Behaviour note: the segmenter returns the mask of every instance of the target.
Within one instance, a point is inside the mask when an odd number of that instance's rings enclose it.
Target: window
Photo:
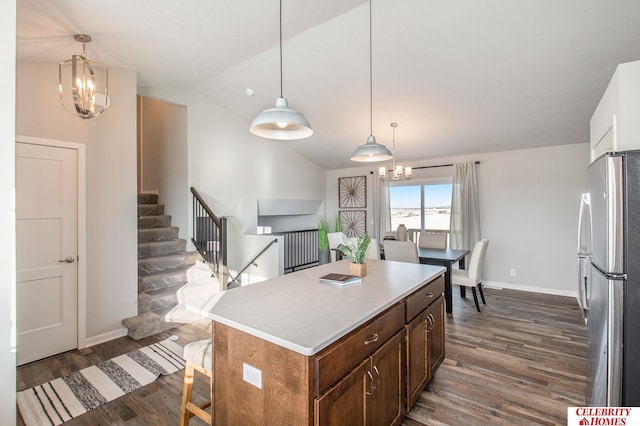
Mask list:
[[[390,195],[391,221],[392,231],[396,230],[399,224],[404,224],[407,229],[414,229],[422,231],[437,230],[443,230],[448,231],[450,226],[450,220],[452,189],[452,178],[444,178],[418,182],[406,182],[398,183],[392,182],[389,189]]]

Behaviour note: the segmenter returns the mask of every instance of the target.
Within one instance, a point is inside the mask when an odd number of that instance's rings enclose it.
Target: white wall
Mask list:
[[[188,114],[189,162],[189,186],[195,187],[208,201],[216,214],[229,216],[229,263],[234,268],[241,268],[257,251],[252,243],[243,245],[241,234],[255,234],[257,222],[257,199],[264,198],[323,200],[325,195],[326,170],[291,150],[279,141],[261,138],[251,134],[248,129],[252,117],[240,118],[195,91],[182,88],[160,88],[140,87],[139,94],[187,106]],[[252,270],[251,274],[260,275],[264,272]],[[311,143],[308,139],[299,143]]]
[[[482,237],[490,240],[485,266],[485,285],[572,296],[576,294],[577,272],[576,256],[578,207],[581,193],[584,189],[589,152],[588,144],[575,144],[536,149],[519,150],[444,159],[418,161],[405,164],[412,167],[480,160],[478,172]],[[379,164],[327,172],[327,211],[331,215],[337,213],[337,178],[343,176],[368,175],[368,189],[373,187],[372,183]],[[413,172],[417,179],[421,174],[426,177],[451,176],[454,169],[447,167]],[[368,227],[372,225],[373,205],[373,190],[368,192]],[[511,277],[509,273],[510,269],[516,269],[516,277]]]
[[[14,425],[16,421],[16,403],[15,392],[16,388],[15,327],[15,179],[15,53],[16,27],[16,1],[0,2],[0,51],[2,55],[0,62],[0,257],[2,261],[0,269],[0,311],[2,327],[0,325],[0,383],[0,425]]]
[[[112,107],[97,119],[85,120],[75,117],[63,109],[58,100],[58,72],[56,63],[20,62],[17,69],[16,134],[81,143],[86,145],[86,274],[86,297],[84,301],[86,308],[86,317],[78,319],[85,322],[85,336],[80,336],[80,346],[90,345],[126,334],[126,330],[121,323],[122,319],[137,314],[137,283],[136,116],[136,74],[134,70],[110,69],[109,82]]]
[[[188,155],[187,132],[187,110],[185,106],[172,104],[155,99],[141,96],[140,101],[139,133],[141,137],[141,175],[142,191],[150,192],[157,191],[159,195],[159,202],[165,205],[165,214],[172,216],[172,225],[179,227],[179,238],[188,239],[188,224],[190,220],[188,214],[190,200],[188,191]]]

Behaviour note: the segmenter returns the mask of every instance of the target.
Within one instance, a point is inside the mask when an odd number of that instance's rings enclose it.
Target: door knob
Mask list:
[[[76,260],[75,259],[73,256],[69,256],[62,260],[59,260],[59,263],[72,263]]]

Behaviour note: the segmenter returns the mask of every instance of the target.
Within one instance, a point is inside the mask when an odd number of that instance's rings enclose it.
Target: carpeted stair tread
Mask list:
[[[144,193],[138,193],[137,196],[137,203],[140,204],[157,204],[158,202],[158,194]]]
[[[177,239],[175,240],[159,241],[147,242],[138,244],[138,254],[139,258],[151,256],[155,256],[171,254],[184,253],[186,250],[186,240],[182,239]]]
[[[170,307],[175,307],[178,303],[178,299],[177,292],[186,284],[180,283],[163,288],[145,292],[146,295],[149,296],[149,301],[150,305],[149,310],[153,312]]]
[[[193,266],[200,257],[199,253],[195,251],[188,251],[183,253],[146,257],[138,259],[138,270],[139,274],[171,270],[188,266]]]
[[[156,228],[171,227],[171,221],[172,217],[169,215],[158,215],[156,216],[143,216],[138,218],[138,229]]]
[[[139,281],[139,292],[153,290],[169,286],[180,283],[187,283],[187,272],[192,266],[184,266],[179,268],[140,274],[138,279]]]
[[[147,216],[164,215],[165,206],[162,204],[138,204],[138,217]]]
[[[179,231],[179,227],[155,227],[157,228],[138,229],[138,243],[142,243],[158,241],[164,241],[176,239],[178,238]]]
[[[168,330],[177,326],[177,323],[169,322],[164,322],[164,317],[152,312],[147,312],[122,320],[123,325],[128,328],[128,335],[134,339],[137,340]]]
[[[173,307],[158,310],[153,312],[159,315],[165,320],[175,325],[201,320],[204,318],[199,314],[187,310],[185,304],[181,303]],[[208,319],[207,322],[209,322],[212,320]]]

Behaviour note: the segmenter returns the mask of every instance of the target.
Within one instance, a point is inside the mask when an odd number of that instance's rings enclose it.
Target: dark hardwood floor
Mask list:
[[[446,358],[433,379],[404,421],[404,426],[435,425],[565,425],[567,407],[585,405],[586,330],[581,318],[576,300],[572,298],[506,290],[484,289],[488,305],[481,305],[482,313],[476,311],[471,297],[462,300],[454,288],[454,313],[446,318]],[[178,425],[182,388],[182,371],[168,376],[162,376],[155,382],[66,423],[72,425]],[[138,341],[125,337],[83,350],[72,351],[17,368],[17,385],[19,391],[176,334],[181,344],[210,337],[210,324],[187,325]],[[208,391],[205,382],[197,377],[194,392],[203,400]],[[191,419],[192,425],[203,424],[197,419]],[[23,420],[18,416],[17,424],[23,426]]]

